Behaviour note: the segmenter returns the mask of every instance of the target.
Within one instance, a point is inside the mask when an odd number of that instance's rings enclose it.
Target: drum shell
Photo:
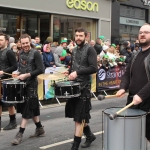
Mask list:
[[[56,83],[55,90],[55,97],[60,98],[68,98],[79,97],[81,94],[80,83],[72,81],[67,81],[65,82],[60,82]]]
[[[23,103],[25,100],[26,88],[26,84],[22,82],[17,81],[17,82],[14,81],[13,83],[13,80],[9,80],[11,81],[4,81],[2,82],[3,92],[2,102],[7,103]]]
[[[103,138],[104,144],[103,143],[104,149],[105,150],[145,150],[146,148],[146,141],[147,141],[145,137],[146,125],[146,112],[144,115],[138,116],[126,116],[118,117],[111,121],[107,113],[106,114],[104,110],[104,134]]]

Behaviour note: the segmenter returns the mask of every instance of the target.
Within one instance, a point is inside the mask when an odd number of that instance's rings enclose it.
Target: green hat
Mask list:
[[[63,43],[67,43],[67,40],[63,40],[62,39],[61,44]]]
[[[103,42],[105,38],[104,36],[100,36],[99,39],[101,39]]]
[[[115,49],[116,47],[116,45],[115,44],[111,44],[111,47],[112,45]]]
[[[103,58],[107,58],[108,60],[109,57],[106,53],[105,55],[104,53]]]

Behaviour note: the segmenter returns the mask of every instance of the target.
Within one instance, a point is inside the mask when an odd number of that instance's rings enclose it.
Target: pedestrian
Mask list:
[[[67,72],[64,72],[68,75],[69,80],[73,80],[77,82],[80,82],[81,88],[81,96],[76,98],[69,99],[66,104],[65,112],[65,116],[70,118],[74,118],[75,126],[75,130],[74,141],[71,150],[78,150],[81,141],[82,133],[82,132],[86,135],[86,139],[85,143],[80,147],[84,148],[89,147],[94,140],[96,139],[95,135],[91,132],[90,126],[88,124],[91,117],[90,115],[91,105],[91,86],[90,75],[97,72],[97,55],[95,50],[90,45],[86,43],[85,39],[87,35],[87,31],[83,28],[81,27],[75,30],[75,40],[77,45],[78,46],[73,49],[72,54],[72,61],[71,66]],[[83,128],[84,125],[84,130]]]
[[[48,67],[56,67],[55,64],[54,56],[52,52],[51,53],[50,44],[45,44],[43,47],[43,51],[45,52],[42,53],[43,57],[43,61],[45,68]]]
[[[42,59],[40,53],[36,50],[32,48],[31,47],[31,39],[29,35],[27,34],[22,34],[20,38],[20,41],[22,46],[22,50],[19,55],[19,67],[18,72],[19,70],[20,74],[18,77],[19,80],[21,80],[26,83],[26,95],[25,102],[23,103],[17,104],[17,112],[22,114],[22,118],[20,126],[19,131],[16,135],[12,142],[13,145],[17,145],[21,143],[22,142],[23,134],[25,130],[26,126],[28,122],[28,119],[32,119],[36,126],[35,133],[29,137],[36,137],[43,136],[45,133],[44,127],[42,125],[39,118],[40,113],[38,97],[37,92],[37,85],[38,87],[37,77],[38,75],[43,73],[44,71]]]
[[[136,53],[130,60],[128,64],[125,72],[122,78],[120,86],[120,90],[115,94],[119,97],[123,97],[125,92],[125,91],[129,90],[129,94],[127,100],[127,104],[128,104],[132,102],[135,104],[130,108],[140,109],[144,111],[149,112],[150,108],[150,91],[149,93],[150,85],[150,69],[149,71],[150,65],[149,63],[150,59],[150,25],[148,24],[146,24],[142,26],[139,31],[139,36],[138,36],[140,44],[142,48],[142,50]],[[146,137],[149,142],[150,142],[150,114],[147,114],[146,119]]]
[[[3,79],[9,78],[11,76],[7,76],[7,75],[3,73],[10,73],[10,74],[17,69],[17,64],[15,56],[12,50],[11,51],[9,47],[8,49],[9,39],[9,38],[6,34],[0,33],[0,63],[1,61],[0,66],[0,78]],[[3,130],[9,130],[13,129],[17,127],[16,116],[15,112],[16,113],[15,109],[14,104],[5,104],[8,108],[10,120],[9,124],[5,127],[4,126]],[[2,107],[4,104],[0,99],[0,131],[1,129],[1,121]]]

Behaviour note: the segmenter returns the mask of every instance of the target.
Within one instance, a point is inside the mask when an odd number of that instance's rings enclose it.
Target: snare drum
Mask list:
[[[10,80],[4,81],[2,83],[3,90],[3,93],[2,102],[7,103],[23,103],[25,100],[25,93],[26,85],[25,83],[18,80],[13,80],[14,79]]]
[[[55,97],[60,98],[68,98],[79,97],[81,95],[80,88],[80,84],[79,82],[71,81],[67,81],[63,82],[57,82],[55,85]]]
[[[103,150],[146,150],[146,141],[147,141],[145,137],[146,123],[146,115],[147,113],[139,109],[128,109],[123,112],[116,117],[116,119],[112,120],[110,120],[109,115],[113,113],[115,113],[121,109],[122,108],[108,108],[103,112],[104,116],[104,134],[103,138],[104,144]]]

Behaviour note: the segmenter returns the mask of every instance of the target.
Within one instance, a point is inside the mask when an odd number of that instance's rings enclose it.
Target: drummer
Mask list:
[[[1,79],[5,79],[10,77],[10,78],[12,77],[5,74],[3,73],[11,73],[17,69],[17,64],[15,56],[13,52],[13,51],[8,48],[9,38],[6,34],[0,33],[0,77]],[[1,119],[2,109],[2,105],[6,106],[7,107],[8,107],[9,114],[10,120],[9,124],[7,126],[2,129],[5,130],[9,130],[13,129],[17,127],[16,117],[14,104],[5,104],[0,101],[0,131],[1,129]]]
[[[91,98],[90,100],[91,92],[91,88],[90,75],[97,72],[97,55],[95,50],[86,43],[85,39],[87,35],[87,31],[83,28],[81,27],[75,30],[75,39],[77,46],[77,47],[73,49],[72,54],[72,64],[69,70],[66,74],[69,74],[69,80],[74,80],[81,83],[81,97],[77,98],[69,99],[66,104],[66,117],[73,118],[74,118],[75,126],[74,142],[72,146],[71,150],[78,150],[81,141],[82,133],[83,132],[85,133],[86,139],[85,143],[81,145],[82,148],[86,148],[90,146],[92,142],[96,139],[95,135],[91,132],[90,126],[88,124],[91,117],[90,115],[91,105]],[[84,125],[84,130],[83,128]]]
[[[42,59],[39,52],[31,47],[31,39],[29,35],[27,34],[22,34],[20,38],[20,41],[22,46],[22,50],[19,55],[19,70],[20,74],[17,78],[25,82],[26,84],[26,95],[25,102],[20,104],[17,104],[17,112],[22,114],[22,120],[20,126],[19,131],[16,135],[12,142],[13,145],[17,145],[21,143],[22,142],[23,134],[25,130],[26,126],[28,122],[28,119],[32,119],[34,122],[36,127],[35,132],[34,134],[29,137],[36,137],[43,136],[45,133],[44,127],[42,125],[39,118],[40,112],[39,107],[39,103],[37,93],[37,85],[38,85],[37,81],[37,77],[38,75],[43,73],[44,72],[44,68],[43,64]]]
[[[129,62],[127,66],[126,70],[122,78],[120,86],[120,90],[118,91],[116,95],[119,97],[123,97],[125,92],[128,88],[129,90],[129,94],[127,100],[127,104],[131,103],[133,100],[134,106],[131,108],[139,109],[143,110],[147,112],[150,110],[150,26],[149,24],[145,24],[140,28],[138,38],[142,49],[141,51],[136,53]],[[146,137],[149,142],[150,142],[150,115],[149,113],[146,117]]]

